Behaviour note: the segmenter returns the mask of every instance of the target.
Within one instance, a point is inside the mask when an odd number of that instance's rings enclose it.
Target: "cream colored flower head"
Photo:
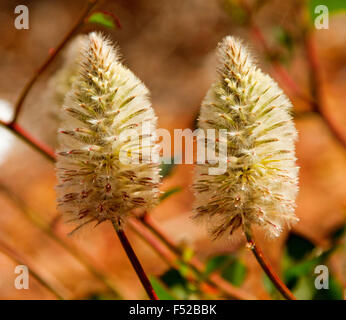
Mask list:
[[[247,48],[238,39],[228,36],[218,46],[220,58],[219,76],[208,92],[202,104],[198,124],[199,128],[205,131],[209,129],[222,129],[227,130],[227,153],[226,157],[227,169],[223,174],[215,175],[209,175],[209,169],[215,165],[210,163],[198,165],[194,184],[196,199],[196,218],[205,218],[214,238],[226,233],[232,234],[239,227],[247,228],[252,225],[257,225],[265,229],[270,237],[276,237],[281,233],[283,226],[298,220],[295,215],[295,201],[298,189],[298,168],[295,163],[295,142],[297,134],[290,112],[292,105],[274,80],[257,68]],[[220,141],[216,140],[216,152]]]
[[[58,206],[64,213],[69,215],[71,220],[79,222],[79,226],[93,222],[97,223],[118,218],[122,219],[130,214],[131,210],[138,208],[149,210],[155,205],[158,197],[159,164],[152,160],[158,158],[158,147],[156,141],[156,118],[148,97],[148,90],[138,78],[119,61],[117,50],[111,43],[100,34],[94,32],[85,38],[81,46],[81,58],[78,76],[64,102],[62,128],[59,133],[60,147],[57,164],[57,175],[59,182],[57,189],[58,197]],[[144,147],[142,143],[145,139],[146,151],[150,150],[151,157],[142,156]],[[121,158],[135,155],[139,161],[125,161]],[[146,129],[144,136],[143,132],[144,125]]]

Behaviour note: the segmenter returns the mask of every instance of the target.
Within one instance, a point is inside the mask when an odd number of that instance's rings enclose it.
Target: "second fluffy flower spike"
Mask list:
[[[298,168],[295,163],[295,142],[297,134],[293,121],[290,115],[291,104],[275,81],[256,67],[246,47],[238,40],[228,35],[219,45],[220,64],[219,71],[219,77],[208,92],[202,104],[198,125],[202,130],[215,129],[224,129],[227,133],[227,153],[226,157],[227,169],[223,174],[215,175],[209,175],[209,169],[215,165],[210,163],[198,166],[195,180],[196,206],[196,218],[206,218],[211,228],[211,233],[215,238],[227,232],[231,233],[241,226],[259,225],[265,229],[270,237],[275,237],[279,235],[284,224],[289,224],[297,220],[295,213],[295,200],[298,189],[297,182]],[[217,149],[220,142],[216,142]]]

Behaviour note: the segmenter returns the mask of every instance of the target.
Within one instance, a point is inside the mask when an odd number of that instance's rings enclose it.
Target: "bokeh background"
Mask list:
[[[216,44],[226,35],[233,35],[243,38],[256,57],[261,68],[276,79],[293,102],[296,126],[299,132],[297,155],[300,172],[300,187],[296,213],[300,220],[291,231],[286,230],[278,240],[271,241],[258,231],[256,235],[266,255],[278,272],[284,275],[298,296],[304,298],[342,298],[346,285],[346,251],[342,246],[346,212],[346,105],[346,14],[342,10],[330,13],[328,30],[318,30],[313,27],[311,8],[314,4],[313,0],[268,1],[216,0],[109,0],[102,3],[97,9],[115,14],[121,22],[122,29],[87,23],[79,29],[79,33],[101,30],[119,44],[124,62],[150,89],[153,106],[159,118],[159,127],[172,131],[176,128],[193,128],[200,104],[208,88],[216,76]],[[64,224],[57,214],[54,187],[56,183],[54,166],[4,128],[0,128],[0,241],[12,252],[0,249],[0,299],[50,299],[56,297],[34,279],[30,278],[30,290],[16,290],[14,284],[16,263],[12,257],[19,257],[67,299],[110,298],[103,283],[90,274],[83,264],[28,218],[28,213],[50,227],[49,233],[54,233],[98,270],[104,273],[125,299],[146,298],[145,294],[120,245],[110,224],[104,224],[71,237],[66,236],[72,226]],[[58,44],[80,15],[85,1],[52,0],[46,1],[2,0],[0,6],[0,118],[6,121],[22,88],[48,55],[50,49]],[[241,234],[215,242],[209,239],[204,226],[195,225],[191,219],[193,195],[191,189],[193,165],[175,165],[163,182],[162,190],[179,187],[180,191],[173,194],[150,213],[156,225],[186,252],[197,256],[211,268],[222,268],[221,273],[227,281],[262,299],[279,298],[264,278],[262,271],[249,251]],[[55,148],[58,123],[56,113],[59,107],[52,97],[50,79],[64,62],[62,51],[36,83],[26,100],[18,122],[35,137]],[[223,298],[210,289],[205,296],[197,284],[191,285],[184,282],[185,269],[171,270],[158,254],[130,229],[126,231],[146,271],[174,297],[201,299],[207,297]],[[331,289],[322,296],[313,286],[315,258],[332,248],[323,263],[328,265],[332,279]],[[29,7],[29,30],[17,30],[14,26],[14,9],[19,3]],[[312,74],[307,43],[313,43],[318,63],[317,73]],[[314,79],[318,79],[318,95],[311,88]],[[311,97],[318,100],[321,112],[317,112]],[[299,272],[301,263],[307,263],[309,267]],[[285,77],[285,72],[294,80],[295,86]],[[295,265],[298,270],[293,276],[289,273]]]

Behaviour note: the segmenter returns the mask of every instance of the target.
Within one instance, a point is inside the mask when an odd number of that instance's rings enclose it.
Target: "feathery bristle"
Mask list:
[[[227,129],[227,153],[226,157],[227,169],[223,174],[215,175],[210,175],[208,170],[214,165],[209,163],[198,166],[194,185],[196,198],[196,218],[207,218],[213,237],[216,238],[226,232],[232,233],[241,226],[258,225],[266,229],[269,236],[274,237],[279,235],[285,223],[289,224],[297,220],[295,213],[295,200],[298,189],[298,168],[295,163],[295,142],[297,135],[292,118],[289,113],[292,105],[277,84],[254,65],[253,60],[246,47],[238,40],[228,35],[219,45],[220,64],[218,80],[214,83],[208,92],[202,104],[198,123],[199,127],[205,131],[209,129]],[[215,144],[218,151],[219,142]]]
[[[93,222],[99,223],[110,219],[126,217],[132,209],[141,208],[148,210],[154,206],[158,196],[159,168],[158,163],[152,163],[153,155],[158,154],[158,147],[156,141],[156,118],[148,97],[148,91],[144,84],[119,62],[117,51],[110,42],[100,34],[92,32],[82,43],[79,74],[70,91],[65,98],[62,125],[59,135],[60,149],[58,153],[57,172],[59,183],[57,188],[58,198],[58,206],[64,213],[69,215],[71,221],[78,221],[80,226]],[[123,150],[130,154],[143,154],[143,146],[140,142],[146,139],[151,152],[152,158],[146,160],[142,155],[140,163],[124,163],[121,159]],[[119,138],[127,129],[131,129],[131,137],[124,139]],[[142,128],[145,123],[148,127],[149,133],[144,137],[142,133]]]

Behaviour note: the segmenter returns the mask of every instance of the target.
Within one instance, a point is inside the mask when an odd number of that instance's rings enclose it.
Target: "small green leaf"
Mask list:
[[[204,273],[205,278],[212,273],[220,270],[220,273],[223,278],[236,286],[240,286],[245,279],[247,271],[246,266],[238,259],[234,256],[230,255],[219,255],[213,257],[207,261]]]
[[[170,175],[171,174],[173,169],[175,165],[174,163],[174,159],[172,158],[170,161],[170,163],[162,163],[160,167],[161,169],[160,173],[163,179]]]
[[[159,200],[161,202],[174,194],[179,192],[182,191],[182,187],[178,186],[177,187],[173,187],[164,192],[160,197]]]
[[[300,300],[310,300],[313,298],[314,292],[316,289],[314,287],[314,279],[308,276],[304,276],[300,278],[299,279],[293,291],[293,294]]]
[[[114,29],[116,26],[118,24],[114,21],[114,17],[111,16],[113,15],[109,15],[101,12],[95,12],[89,17],[87,21],[90,23],[99,24],[105,27]]]
[[[263,274],[262,279],[262,280],[264,287],[270,296],[275,299],[280,299],[280,296],[275,286],[266,274]]]
[[[325,5],[328,9],[329,14],[333,14],[338,13],[344,11],[346,11],[346,1],[342,0],[309,0],[308,5],[309,17],[310,15],[311,22],[314,22],[315,18],[321,13],[315,13],[315,8],[319,5]]]
[[[335,246],[319,255],[319,256],[313,258],[302,262],[290,267],[286,271],[285,269],[284,276],[285,280],[287,283],[289,288],[290,288],[296,284],[299,279],[300,278],[309,275],[313,274],[313,272],[314,268],[318,265],[325,264],[330,255],[337,249],[337,246]]]
[[[234,260],[228,267],[223,270],[222,274],[221,274],[223,278],[227,280],[231,283],[236,286],[241,286],[244,281],[246,277],[247,269],[245,265],[239,260]]]
[[[176,298],[172,295],[170,293],[166,287],[165,289],[165,287],[158,278],[154,276],[150,276],[150,281],[155,292],[160,300],[176,300]]]
[[[337,242],[346,232],[346,224],[344,225],[343,225],[336,229],[331,232],[330,237],[333,241],[333,242]]]
[[[196,291],[196,288],[186,280],[186,279],[182,274],[180,270],[181,266],[180,265],[179,271],[174,269],[171,269],[167,271],[167,272],[160,276],[160,280],[167,286],[172,293],[180,299],[189,299],[191,293]]]
[[[343,300],[343,288],[341,284],[337,281],[333,275],[329,275],[329,288],[327,289],[323,289],[317,290],[317,291],[313,298],[315,300]]]
[[[160,277],[161,280],[170,288],[178,284],[184,286],[184,288],[187,284],[187,280],[180,274],[180,272],[174,269],[170,269],[162,275]]]
[[[293,48],[294,43],[293,38],[289,31],[281,26],[275,26],[273,29],[274,36],[277,42],[281,45],[288,49],[290,52]]]
[[[234,257],[233,256],[225,255],[219,255],[213,257],[207,261],[205,269],[205,275],[207,276],[213,272],[219,270],[228,265],[234,260]]]
[[[294,260],[294,261],[298,261],[302,259],[310,253],[311,253],[315,246],[312,242],[305,238],[296,234],[292,233],[290,233],[286,243],[287,252],[290,258]]]
[[[241,25],[246,25],[250,19],[249,15],[246,11],[239,3],[239,1],[231,0],[224,0],[224,9],[231,19],[233,21]]]

